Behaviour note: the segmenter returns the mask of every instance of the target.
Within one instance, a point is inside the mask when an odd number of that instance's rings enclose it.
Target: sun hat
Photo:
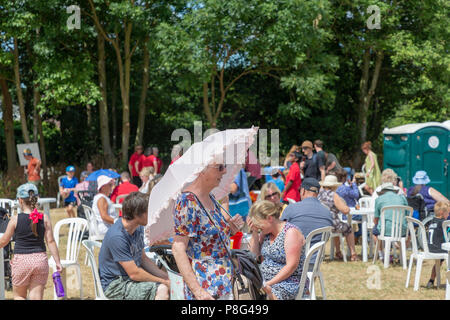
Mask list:
[[[323,187],[336,187],[341,185],[343,183],[338,182],[337,177],[333,175],[327,175],[324,180],[325,181],[321,181],[320,184]]]
[[[320,189],[320,185],[317,179],[311,177],[307,177],[302,181],[301,188],[306,190],[309,191],[318,193]]]
[[[23,150],[23,154],[29,156],[27,155],[31,156],[32,154],[32,152],[30,148],[26,148]]]
[[[17,189],[17,193],[16,198],[30,198],[29,191],[33,191],[36,196],[38,195],[38,191],[37,187],[33,184],[29,183],[27,183],[20,185]]]
[[[75,171],[75,167],[70,165],[71,166],[67,166],[66,168],[66,172],[74,172]]]
[[[302,148],[304,147],[308,147],[312,149],[313,147],[313,145],[311,141],[307,140],[303,142],[301,146]]]
[[[412,179],[414,184],[419,185],[425,185],[429,183],[430,181],[426,171],[425,171],[419,170],[421,171],[417,171]]]
[[[115,179],[108,177],[104,175],[102,175],[97,178],[97,185],[98,185],[97,189],[99,192],[101,188],[105,185],[109,183]]]

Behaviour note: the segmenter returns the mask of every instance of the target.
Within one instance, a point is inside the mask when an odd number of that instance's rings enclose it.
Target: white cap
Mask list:
[[[97,178],[97,182],[98,188],[97,186],[98,191],[105,185],[109,183],[115,179],[108,177],[104,175],[102,175]]]

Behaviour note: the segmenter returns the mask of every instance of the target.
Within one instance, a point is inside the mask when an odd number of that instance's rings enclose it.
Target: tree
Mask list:
[[[159,47],[162,56],[165,60],[162,67],[171,70],[174,76],[188,76],[190,81],[198,84],[202,89],[203,111],[211,127],[215,127],[223,109],[227,95],[237,81],[250,74],[263,74],[279,79],[282,87],[289,89],[297,89],[293,105],[297,105],[301,99],[312,101],[324,100],[322,94],[331,83],[333,76],[325,72],[332,70],[334,62],[322,49],[330,36],[322,24],[326,25],[330,14],[326,1],[298,1],[272,2],[259,0],[245,1],[229,1],[207,0],[205,1],[192,1],[176,25],[164,23],[159,28]],[[323,20],[319,27],[318,17]],[[305,91],[305,85],[310,87]],[[326,99],[326,105],[331,99]]]

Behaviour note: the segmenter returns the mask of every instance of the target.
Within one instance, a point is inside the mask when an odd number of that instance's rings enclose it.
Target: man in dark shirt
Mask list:
[[[326,164],[326,157],[325,153],[323,149],[323,142],[320,140],[315,140],[314,143],[314,148],[316,151],[316,155],[315,155],[320,173],[320,179],[322,182],[325,178],[326,172],[325,162]]]
[[[321,164],[319,163],[320,159],[319,159],[315,156],[314,155],[313,150],[313,146],[312,142],[307,140],[302,143],[302,152],[303,152],[305,156],[300,164],[300,167],[303,171],[304,178],[312,177],[319,181],[321,180],[321,173],[319,169],[319,168]]]

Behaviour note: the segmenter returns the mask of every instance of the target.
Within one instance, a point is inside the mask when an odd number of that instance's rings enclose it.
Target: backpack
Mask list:
[[[232,257],[239,269],[239,274],[241,275],[241,279],[235,281],[240,282],[234,284],[238,286],[238,295],[244,293],[248,293],[251,300],[260,300],[265,299],[266,295],[265,293],[261,292],[260,288],[262,287],[263,283],[263,278],[257,262],[253,254],[248,250],[236,249],[232,249],[231,252]],[[246,284],[242,282],[248,280]],[[237,299],[239,298],[235,297]]]
[[[423,196],[419,193],[415,194],[417,195],[411,197],[407,197],[408,206],[412,207],[414,211],[413,213],[413,217],[416,218],[421,221],[426,218],[427,214],[426,210],[425,203]]]

